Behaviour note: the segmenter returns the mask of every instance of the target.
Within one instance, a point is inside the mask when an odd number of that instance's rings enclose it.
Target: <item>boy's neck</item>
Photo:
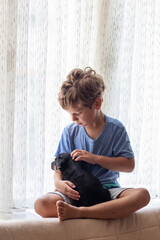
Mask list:
[[[97,139],[102,132],[105,126],[105,116],[102,112],[101,110],[99,114],[97,117],[96,121],[91,125],[86,126],[85,129],[86,132],[89,137],[95,140],[96,139]]]

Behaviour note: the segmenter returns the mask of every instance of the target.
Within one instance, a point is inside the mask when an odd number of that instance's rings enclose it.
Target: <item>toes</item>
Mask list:
[[[59,207],[63,206],[64,204],[63,205],[64,202],[60,200],[59,199],[56,203],[56,206]]]
[[[64,210],[64,205],[62,201],[59,201],[56,203],[57,209],[58,212],[63,212]]]
[[[61,221],[64,220],[64,213],[65,203],[64,202],[59,200],[59,202],[58,200],[56,204],[57,208],[57,213],[58,217]]]
[[[57,212],[57,213],[59,220],[63,221],[64,219],[64,210],[60,210],[58,211]]]
[[[62,215],[58,215],[59,220],[61,221],[65,220],[64,216]]]
[[[60,207],[58,209],[58,213],[59,215],[63,215],[64,213],[64,208]]]
[[[71,206],[67,203],[60,200],[59,201],[58,200],[56,204],[57,208],[57,212],[58,218],[62,221],[66,219],[71,218],[69,216],[71,208]]]

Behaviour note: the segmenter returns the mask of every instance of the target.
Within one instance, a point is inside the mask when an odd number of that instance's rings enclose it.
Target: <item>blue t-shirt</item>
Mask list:
[[[98,138],[94,140],[89,137],[86,132],[84,127],[76,124],[72,123],[66,126],[63,131],[61,137],[55,156],[63,152],[67,152],[71,153],[73,150],[78,149],[85,150],[89,152],[97,155],[101,155],[111,157],[116,157],[121,156],[126,158],[130,158],[134,157],[134,155],[130,143],[128,135],[125,128],[121,122],[115,119],[109,117],[105,115],[106,123],[104,128]],[[95,176],[100,180],[103,185],[111,183],[117,183],[117,186],[119,186],[117,179],[119,176],[119,172],[106,169],[97,164],[93,165],[86,162],[84,162],[87,169]]]

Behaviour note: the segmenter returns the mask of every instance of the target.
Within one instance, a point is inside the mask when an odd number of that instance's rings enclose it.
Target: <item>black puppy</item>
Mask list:
[[[108,201],[112,198],[110,198],[110,193],[107,189],[103,189],[103,187],[100,181],[83,167],[83,162],[78,162],[74,161],[69,153],[63,153],[58,155],[55,159],[55,161],[51,163],[51,167],[52,169],[57,171],[58,170],[60,171],[62,176],[62,180],[68,180],[72,182],[76,187],[75,190],[79,192],[80,196],[80,200],[76,200],[70,199],[72,204],[73,205],[78,207],[81,206],[91,206],[99,203]]]

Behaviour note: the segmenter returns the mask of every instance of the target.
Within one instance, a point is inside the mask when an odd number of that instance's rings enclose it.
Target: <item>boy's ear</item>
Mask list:
[[[95,103],[95,107],[98,111],[101,107],[102,103],[102,99],[98,97],[99,98],[96,98]]]

